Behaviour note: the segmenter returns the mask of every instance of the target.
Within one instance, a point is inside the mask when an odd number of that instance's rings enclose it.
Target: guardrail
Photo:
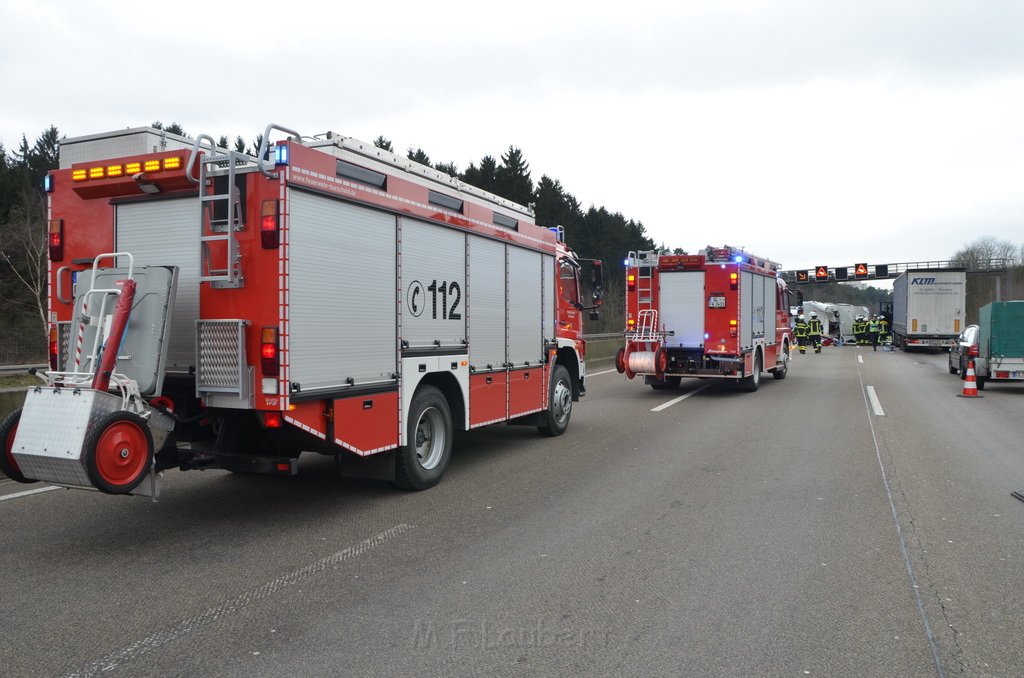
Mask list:
[[[27,373],[32,368],[39,370],[43,370],[48,368],[48,365],[44,364],[28,364],[24,365],[20,365],[0,366],[0,376],[6,376]]]

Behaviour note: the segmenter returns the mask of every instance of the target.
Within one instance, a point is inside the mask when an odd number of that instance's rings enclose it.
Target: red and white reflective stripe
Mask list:
[[[84,331],[85,323],[84,319],[86,316],[88,306],[88,302],[87,300],[83,302],[82,313],[82,318],[80,322],[76,341],[75,354],[75,371],[77,371],[81,363],[81,354],[84,341]]]
[[[326,434],[315,429],[289,416],[284,416],[285,421],[301,429],[306,432],[316,436],[321,440],[326,440]]]
[[[398,444],[383,446],[367,450],[363,450],[343,441],[343,440],[337,438],[333,439],[335,444],[362,457],[370,456],[382,452],[397,448]]]

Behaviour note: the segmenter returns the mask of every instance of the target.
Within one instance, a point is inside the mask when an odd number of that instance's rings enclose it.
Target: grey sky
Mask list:
[[[694,250],[709,244],[734,244],[793,267],[943,259],[974,238],[987,235],[1024,244],[1024,3],[927,1],[689,2],[408,2],[343,4],[300,0],[287,3],[185,2],[170,5],[121,2],[7,3],[0,11],[6,37],[0,44],[0,75],[6,99],[0,107],[0,140],[9,150],[53,124],[69,137],[159,121],[182,123],[188,132],[253,138],[271,121],[311,134],[330,130],[368,140],[383,133],[400,149],[423,147],[435,161],[453,161],[461,168],[485,154],[500,155],[511,143],[523,148],[536,180],[544,173],[559,179],[584,205],[599,204],[642,222],[656,242]]]

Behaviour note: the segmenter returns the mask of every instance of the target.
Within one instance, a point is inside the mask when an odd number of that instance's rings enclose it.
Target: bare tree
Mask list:
[[[991,268],[993,260],[1001,260],[1005,263],[1011,265],[1018,263],[1021,257],[1022,248],[1008,241],[1002,240],[989,236],[985,236],[977,239],[961,248],[953,255],[952,260],[969,269],[974,270]]]
[[[47,267],[47,239],[45,199],[39,192],[26,185],[21,188],[11,209],[9,219],[2,229],[3,236],[0,240],[0,260],[6,263],[15,278],[24,289],[24,294],[9,300],[16,305],[30,309],[32,314],[38,314],[43,339],[48,338],[48,326],[46,313]]]

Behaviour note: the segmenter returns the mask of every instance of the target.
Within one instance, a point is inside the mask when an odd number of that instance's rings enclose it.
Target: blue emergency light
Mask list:
[[[289,165],[288,148],[287,144],[283,144],[275,146],[275,165]]]

